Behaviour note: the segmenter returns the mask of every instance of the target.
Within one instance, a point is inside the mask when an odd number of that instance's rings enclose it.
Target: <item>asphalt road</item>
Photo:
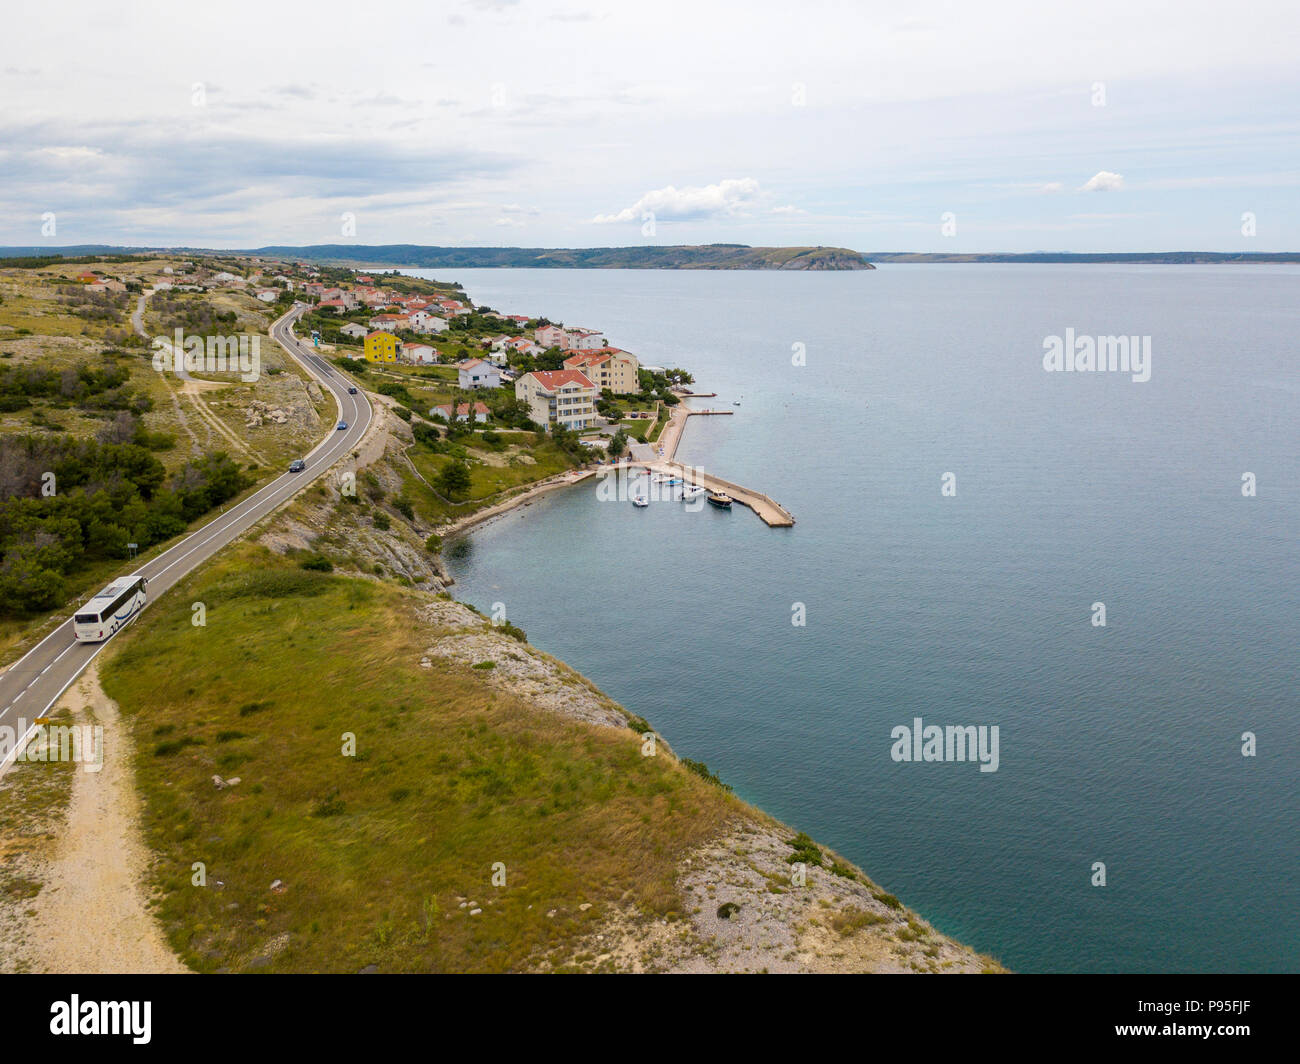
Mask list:
[[[305,457],[306,469],[298,473],[286,472],[136,570],[124,568],[121,575],[138,571],[147,577],[149,603],[233,540],[327,471],[337,460],[357,448],[371,421],[371,408],[363,393],[349,395],[348,382],[325,360],[292,335],[291,325],[303,311],[297,307],[272,325],[271,335],[314,377],[332,392],[349,429],[338,431],[332,418],[329,435]],[[34,719],[45,715],[67,688],[111,639],[99,644],[79,643],[74,639],[71,612],[64,622],[0,675],[0,725],[24,735],[32,729]],[[10,749],[0,768],[13,757]]]

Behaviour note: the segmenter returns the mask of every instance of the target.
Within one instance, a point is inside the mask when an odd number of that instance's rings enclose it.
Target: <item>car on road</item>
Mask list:
[[[348,429],[348,425],[346,421],[340,420],[337,425],[337,430],[342,431]]]
[[[300,472],[305,470],[305,461],[301,459],[296,459],[290,462],[289,469],[290,472]]]
[[[357,394],[358,389],[354,386],[349,386],[347,390],[349,394],[353,395]]]

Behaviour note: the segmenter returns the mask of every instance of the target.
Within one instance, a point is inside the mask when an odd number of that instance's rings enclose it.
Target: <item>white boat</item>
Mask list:
[[[655,483],[661,483],[670,482],[670,478],[668,474],[659,472],[651,473],[650,482]]]
[[[643,495],[638,494],[632,497],[632,502],[634,506],[645,508],[649,505],[648,499]]]
[[[700,497],[707,494],[707,489],[698,485],[691,485],[683,489],[682,497],[683,501],[689,501]]]

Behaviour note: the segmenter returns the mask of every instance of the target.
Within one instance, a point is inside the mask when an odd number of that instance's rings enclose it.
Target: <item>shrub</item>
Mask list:
[[[388,531],[391,527],[391,522],[387,514],[381,511],[377,511],[374,515],[372,521],[375,528],[381,531]]]
[[[334,567],[331,561],[324,556],[318,553],[313,553],[301,559],[298,564],[300,568],[307,570],[326,572],[332,572]]]
[[[436,554],[442,549],[442,537],[435,533],[430,535],[427,539],[425,545],[427,551],[432,554]]]
[[[180,739],[167,741],[157,744],[154,751],[156,757],[169,756],[178,752],[189,746],[205,744],[203,740],[192,736],[187,736]]]
[[[504,621],[496,626],[498,630],[522,643],[527,641],[526,633],[519,627],[508,621]]]
[[[810,865],[823,866],[823,855],[812,839],[806,833],[800,832],[788,843],[795,851],[786,859],[789,864],[802,863]]]
[[[685,768],[727,791],[731,791],[731,787],[722,782],[715,774],[710,771],[704,762],[692,760],[687,758],[682,758],[681,762]]]

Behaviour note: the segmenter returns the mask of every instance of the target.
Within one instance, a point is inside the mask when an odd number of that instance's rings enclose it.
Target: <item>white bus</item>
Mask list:
[[[74,615],[74,635],[76,640],[82,642],[100,642],[110,637],[140,611],[145,606],[147,579],[138,573],[115,581],[84,604]]]

